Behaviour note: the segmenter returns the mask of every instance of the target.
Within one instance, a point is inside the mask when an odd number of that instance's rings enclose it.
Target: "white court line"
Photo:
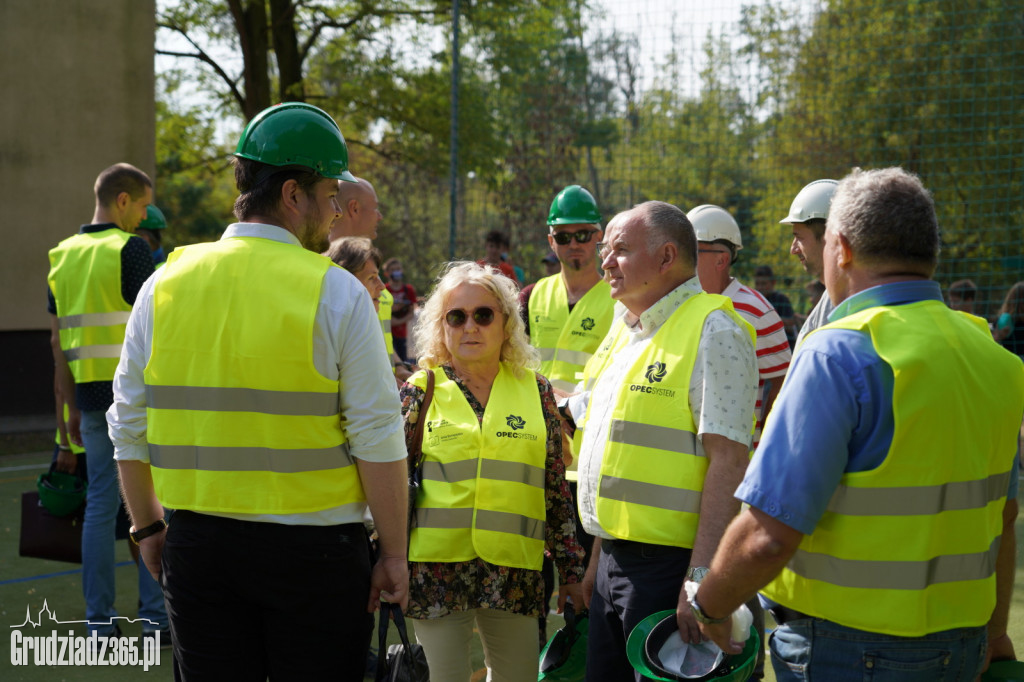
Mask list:
[[[48,469],[50,465],[49,463],[40,463],[42,464],[26,465],[7,467],[0,467],[0,473],[5,472],[21,471],[25,470],[42,469]]]

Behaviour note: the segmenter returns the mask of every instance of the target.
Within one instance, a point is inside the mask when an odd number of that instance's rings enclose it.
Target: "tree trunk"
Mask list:
[[[269,48],[265,0],[227,0],[237,30],[244,61],[244,116],[250,120],[270,105],[270,82],[268,64],[268,52]]]
[[[299,52],[298,40],[295,25],[295,6],[291,0],[270,0],[270,34],[277,61],[279,80],[279,101],[305,101],[304,81],[302,71],[302,58]]]

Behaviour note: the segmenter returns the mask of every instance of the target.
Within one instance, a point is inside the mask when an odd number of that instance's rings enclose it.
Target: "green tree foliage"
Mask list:
[[[1018,254],[1022,233],[1022,181],[1020,166],[1024,153],[1018,105],[1024,95],[1024,53],[1019,48],[1024,38],[1019,10],[995,0],[911,0],[905,1],[831,0],[814,18],[780,85],[778,104],[768,109],[769,123],[758,150],[759,170],[768,188],[758,206],[763,239],[778,231],[768,218],[785,215],[790,200],[803,184],[820,177],[842,177],[852,166],[873,167],[899,165],[920,175],[935,197],[945,244],[940,278],[974,277],[979,285],[1001,287],[1018,276],[1003,258]],[[752,44],[764,44],[765,31],[782,30],[763,17],[753,17],[747,26]],[[789,19],[790,36],[797,26]]]

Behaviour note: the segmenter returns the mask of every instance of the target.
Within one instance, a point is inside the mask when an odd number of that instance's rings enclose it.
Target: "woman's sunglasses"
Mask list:
[[[582,229],[575,232],[564,232],[550,233],[556,244],[561,245],[568,245],[574,237],[577,243],[586,243],[590,241],[592,237],[599,230],[592,230]]]
[[[482,327],[488,326],[495,320],[495,310],[490,307],[479,307],[472,311],[471,315],[475,324]],[[470,313],[462,309],[452,309],[445,313],[445,320],[448,325],[453,328],[458,328],[463,326],[466,322]]]

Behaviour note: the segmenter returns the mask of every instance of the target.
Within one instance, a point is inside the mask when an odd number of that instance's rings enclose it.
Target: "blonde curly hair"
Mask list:
[[[523,369],[536,370],[540,364],[539,352],[530,345],[521,316],[517,285],[497,269],[468,261],[454,261],[444,266],[423,308],[413,334],[416,348],[420,349],[418,363],[420,367],[429,369],[451,363],[452,357],[445,345],[443,328],[447,301],[451,293],[460,285],[467,284],[479,286],[492,295],[498,302],[500,310],[505,319],[504,329],[506,337],[500,352],[500,360],[510,366],[517,377],[522,375]]]

